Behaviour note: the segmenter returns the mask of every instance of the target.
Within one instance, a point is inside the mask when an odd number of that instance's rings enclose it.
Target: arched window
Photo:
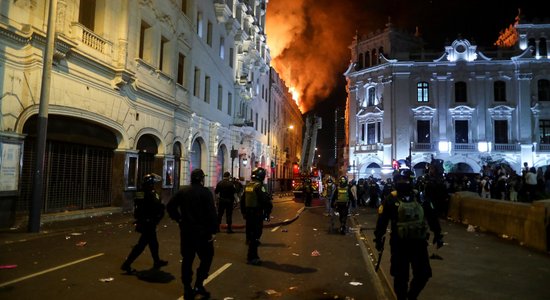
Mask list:
[[[373,87],[369,87],[367,91],[367,106],[374,106],[375,104],[375,88]]]
[[[365,54],[365,67],[367,67],[367,68],[371,66],[371,58],[370,51],[367,51]]]
[[[371,64],[374,65],[372,66],[377,65],[378,60],[377,55],[377,51],[376,49],[372,49],[371,56]]]
[[[359,53],[358,59],[356,67],[358,70],[363,68],[363,53]]]

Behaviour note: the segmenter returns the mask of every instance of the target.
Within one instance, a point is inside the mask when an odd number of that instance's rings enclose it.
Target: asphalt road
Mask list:
[[[132,266],[138,270],[137,275],[124,275],[119,268],[123,260],[139,237],[133,230],[131,215],[118,215],[107,218],[98,218],[81,221],[82,226],[70,228],[57,228],[49,234],[17,237],[7,241],[4,235],[0,248],[0,283],[0,299],[181,299],[182,291],[180,276],[179,232],[176,224],[165,218],[159,226],[160,257],[169,261],[169,265],[158,271],[151,270],[152,262],[149,251],[145,251]],[[300,212],[300,217],[287,225],[265,228],[259,252],[264,264],[260,266],[247,265],[244,229],[237,226],[235,234],[220,233],[216,236],[214,261],[206,287],[212,294],[212,299],[360,299],[365,300],[376,299],[375,287],[367,269],[362,242],[358,234],[352,231],[345,235],[336,234],[328,232],[329,218],[323,215],[323,208],[309,208],[302,211],[303,204],[294,202],[290,197],[276,200],[272,222],[277,223],[288,219]],[[239,222],[239,211],[235,211],[235,224]]]

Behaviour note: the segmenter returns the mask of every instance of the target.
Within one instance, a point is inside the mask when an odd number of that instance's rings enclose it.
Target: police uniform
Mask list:
[[[167,261],[161,260],[159,256],[159,245],[156,231],[156,227],[163,217],[165,213],[165,207],[156,191],[154,189],[154,183],[157,182],[156,174],[149,174],[144,177],[143,191],[137,192],[134,201],[134,220],[135,230],[141,234],[137,243],[132,249],[130,253],[120,268],[129,273],[136,271],[131,268],[131,264],[135,261],[148,245],[154,262],[153,268],[158,268],[167,265]]]
[[[340,183],[337,188],[333,194],[332,201],[332,206],[335,207],[339,215],[340,227],[340,233],[345,235],[346,231],[346,224],[348,215],[350,199],[352,199],[353,196],[347,183],[347,179],[341,178]],[[345,184],[343,181],[341,180],[345,180]]]
[[[221,224],[224,212],[226,213],[226,218],[227,230],[228,234],[233,232],[232,227],[232,219],[234,203],[235,199],[235,195],[237,191],[234,184],[230,179],[229,172],[223,176],[225,177],[216,185],[215,194],[219,194],[218,201],[218,223]]]
[[[209,189],[203,186],[204,172],[199,169],[195,169],[191,174],[191,185],[184,187],[173,196],[167,205],[167,211],[171,219],[175,220],[179,224],[180,230],[180,243],[182,259],[182,281],[184,288],[184,295],[185,299],[193,299],[195,294],[199,294],[209,298],[209,293],[204,289],[203,282],[207,278],[213,260],[214,252],[213,237],[219,228],[214,200],[212,194]],[[196,271],[196,278],[194,291],[191,286],[193,272],[192,268],[195,255],[199,257],[200,263]]]
[[[257,265],[261,263],[258,253],[258,247],[260,243],[260,238],[262,234],[263,226],[263,220],[268,219],[272,209],[272,204],[270,195],[267,192],[263,182],[263,178],[254,179],[246,185],[244,189],[243,199],[241,202],[241,211],[246,221],[246,241],[248,245],[247,258],[247,262],[250,264]]]
[[[418,295],[432,275],[432,271],[430,266],[427,245],[427,226],[424,220],[427,220],[429,228],[435,233],[434,243],[437,239],[438,246],[442,246],[441,235],[441,228],[433,208],[431,202],[427,201],[421,204],[415,192],[413,192],[408,196],[399,195],[397,191],[392,191],[384,200],[378,209],[378,216],[377,225],[375,231],[375,241],[379,250],[383,248],[382,242],[389,222],[391,222],[390,244],[391,248],[391,262],[390,273],[394,278],[394,289],[398,300],[413,299],[417,299]],[[417,221],[403,222],[404,216],[405,206],[410,207],[409,211],[416,211]],[[409,286],[409,264],[412,268],[413,277]]]

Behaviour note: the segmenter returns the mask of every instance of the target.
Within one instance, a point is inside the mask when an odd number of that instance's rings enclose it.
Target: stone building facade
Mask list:
[[[190,171],[201,167],[207,175],[206,187],[214,186],[226,170],[246,182],[255,166],[268,167],[275,156],[269,137],[271,131],[270,104],[273,84],[270,80],[270,56],[264,28],[267,0],[123,0],[117,1],[95,0],[50,0],[57,5],[55,28],[56,33],[48,110],[47,144],[45,159],[43,213],[111,206],[129,208],[144,174],[156,173],[164,177],[160,188],[165,199],[182,185],[188,184]],[[36,152],[37,129],[44,55],[46,43],[49,1],[23,1],[7,0],[0,7],[0,141],[3,158],[1,166],[0,210],[3,222],[27,211],[32,191],[33,166]],[[301,121],[296,115],[284,115],[292,119],[286,123]]]
[[[467,173],[479,173],[486,164],[503,163],[520,174],[525,162],[530,167],[544,168],[550,164],[550,57],[548,37],[550,33],[550,25],[519,22],[514,25],[515,37],[512,48],[484,51],[466,39],[456,39],[438,52],[429,52],[423,49],[422,41],[417,35],[401,32],[388,23],[384,30],[356,38],[351,45],[351,64],[345,74],[348,84],[348,97],[346,118],[349,122],[348,137],[350,175],[362,178],[370,176],[383,177],[391,172],[393,164],[406,164],[408,160],[420,176],[432,158],[443,159],[446,172]]]

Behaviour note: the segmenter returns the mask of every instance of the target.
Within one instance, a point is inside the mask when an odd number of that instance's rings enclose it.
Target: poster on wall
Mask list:
[[[0,150],[1,154],[0,161],[0,192],[12,192],[18,190],[20,174],[20,167],[21,151],[22,145],[18,144],[2,142],[0,145]]]
[[[172,188],[173,186],[174,163],[174,158],[165,158],[164,163],[163,174],[164,172],[163,179],[163,188]]]

